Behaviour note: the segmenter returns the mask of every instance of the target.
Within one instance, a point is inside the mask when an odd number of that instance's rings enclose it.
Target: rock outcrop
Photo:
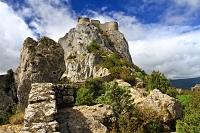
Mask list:
[[[100,105],[88,106],[75,106],[72,108],[65,108],[58,110],[58,116],[57,120],[60,124],[59,127],[59,131],[62,133],[107,133],[113,130],[114,131],[116,127],[116,117],[112,107],[108,105],[104,105],[98,104]]]
[[[58,82],[60,77],[65,70],[64,56],[64,52],[61,46],[57,43],[51,39],[47,37],[42,37],[40,40],[36,41],[31,38],[28,37],[24,42],[21,52],[21,57],[19,66],[15,72],[15,77],[18,88],[17,89],[17,93],[20,107],[24,108],[27,106],[28,102],[28,96],[31,88],[31,84],[34,83],[43,83],[47,82],[56,83]]]
[[[190,89],[193,91],[200,91],[200,84],[196,84],[195,86]]]
[[[172,120],[178,119],[178,118],[182,117],[183,113],[183,109],[182,109],[180,101],[165,94],[161,93],[158,89],[155,89],[150,92],[150,93],[144,100],[139,103],[136,103],[140,106],[152,108],[154,110],[162,117],[163,121],[164,122],[168,122]]]
[[[157,89],[153,89],[148,96],[144,97],[144,95],[136,95],[142,97],[135,97],[135,102],[137,106],[141,108],[141,112],[142,110],[144,111],[148,109],[151,109],[155,111],[160,118],[161,120],[165,125],[165,131],[175,130],[175,123],[176,119],[181,118],[183,115],[183,110],[180,101],[165,94],[163,94]]]
[[[71,83],[72,82],[81,82],[90,77],[95,77],[95,73],[96,73],[99,67],[98,65],[103,61],[103,58],[99,54],[89,53],[87,46],[94,40],[99,44],[101,48],[100,49],[108,54],[113,54],[113,52],[117,53],[126,60],[130,62],[132,62],[128,47],[128,44],[124,37],[124,35],[117,30],[112,30],[104,32],[100,31],[100,29],[89,22],[83,22],[85,23],[77,24],[76,28],[71,29],[64,37],[60,38],[58,42],[63,47],[64,51],[66,70],[62,77],[65,77],[70,78]],[[68,58],[73,56],[73,60]]]

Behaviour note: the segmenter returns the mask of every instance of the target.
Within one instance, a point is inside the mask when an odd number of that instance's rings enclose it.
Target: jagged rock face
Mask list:
[[[115,130],[116,117],[112,107],[108,105],[95,105],[93,106],[76,106],[72,108],[65,108],[58,110],[57,120],[59,124],[59,128],[60,133],[107,133],[113,130]]]
[[[114,46],[117,52],[120,53],[121,56],[128,61],[132,63],[131,54],[130,56],[128,44],[125,38],[124,39],[124,35],[120,32],[116,30],[110,30],[112,31],[107,31],[107,33],[110,39],[114,44]]]
[[[40,40],[36,41],[31,38],[27,38],[24,42],[21,52],[21,55],[20,64],[15,73],[16,73],[15,76],[16,82],[18,86],[17,92],[19,103],[19,105],[23,108],[27,106],[28,101],[28,97],[31,87],[31,83],[44,83],[46,82],[57,83],[60,77],[65,70],[64,56],[64,52],[61,46],[57,43],[51,39],[47,37],[42,37]]]
[[[97,70],[98,64],[100,64],[103,60],[96,54],[89,53],[87,47],[94,39],[100,45],[101,49],[102,50],[110,54],[113,54],[113,49],[115,49],[117,53],[130,62],[132,62],[128,47],[128,45],[125,39],[124,38],[123,34],[118,31],[113,31],[101,33],[98,28],[91,24],[86,22],[86,23],[77,25],[76,28],[71,29],[64,37],[60,38],[58,42],[60,43],[64,50],[65,60],[66,70],[63,76],[61,77],[67,77],[71,79],[70,81],[73,82],[80,82],[90,77],[96,77],[94,76]],[[75,57],[75,59],[71,60],[67,58],[71,55]],[[112,43],[110,41],[111,39]],[[85,65],[80,65],[83,64]]]
[[[71,82],[79,82],[87,79],[88,78],[93,76],[96,71],[96,68],[99,63],[103,61],[103,59],[99,54],[89,53],[87,55],[83,56],[80,55],[80,56],[74,59],[69,59],[65,61],[66,69],[65,73],[61,76],[63,77],[67,77],[69,78]]]
[[[29,99],[28,101],[29,103],[25,111],[24,122],[24,126],[21,132],[19,133],[34,133],[38,132],[45,133],[55,132],[58,125],[57,121],[55,121],[55,117],[53,116],[57,113],[56,100],[55,95],[54,88],[52,83],[34,83],[36,84],[32,84],[32,88],[29,95]]]

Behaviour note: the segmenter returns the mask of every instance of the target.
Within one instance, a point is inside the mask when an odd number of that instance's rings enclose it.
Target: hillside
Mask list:
[[[200,77],[196,78],[181,79],[171,80],[171,86],[175,86],[177,88],[181,88],[185,90],[190,90],[192,86],[193,88],[195,85],[200,83]]]
[[[159,72],[153,71],[151,75],[147,75],[143,70],[133,63],[129,51],[129,46],[123,34],[119,31],[117,22],[108,22],[101,24],[99,20],[91,20],[88,18],[78,18],[78,24],[62,37],[57,42],[48,37],[43,37],[36,41],[30,37],[26,38],[22,46],[20,63],[18,67],[15,71],[9,70],[6,75],[0,76],[0,93],[3,94],[1,98],[2,104],[0,104],[0,125],[16,123],[24,125],[19,133],[33,133],[38,132],[45,133],[47,132],[66,133],[70,132],[75,133],[79,132],[100,133],[130,133],[134,132],[145,133],[155,132],[156,133],[175,131],[175,121],[183,116],[183,110],[180,101],[174,98],[177,93],[176,89],[170,89],[170,81],[164,75]],[[20,119],[14,120],[14,116],[20,117]],[[3,133],[11,133],[4,130]]]

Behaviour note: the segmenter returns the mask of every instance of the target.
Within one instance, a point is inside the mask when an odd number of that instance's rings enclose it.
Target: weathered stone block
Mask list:
[[[69,96],[73,96],[74,94],[74,90],[72,89],[68,89],[67,91]]]
[[[74,97],[72,96],[63,96],[63,102],[67,104],[75,103],[74,102]]]

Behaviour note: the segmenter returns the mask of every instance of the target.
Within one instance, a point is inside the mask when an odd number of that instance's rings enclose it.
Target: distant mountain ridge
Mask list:
[[[200,77],[196,77],[198,78],[193,78],[183,79],[179,79],[171,80],[171,86],[175,86],[177,88],[181,88],[185,90],[191,90],[191,87],[193,87],[197,84],[200,84]]]

